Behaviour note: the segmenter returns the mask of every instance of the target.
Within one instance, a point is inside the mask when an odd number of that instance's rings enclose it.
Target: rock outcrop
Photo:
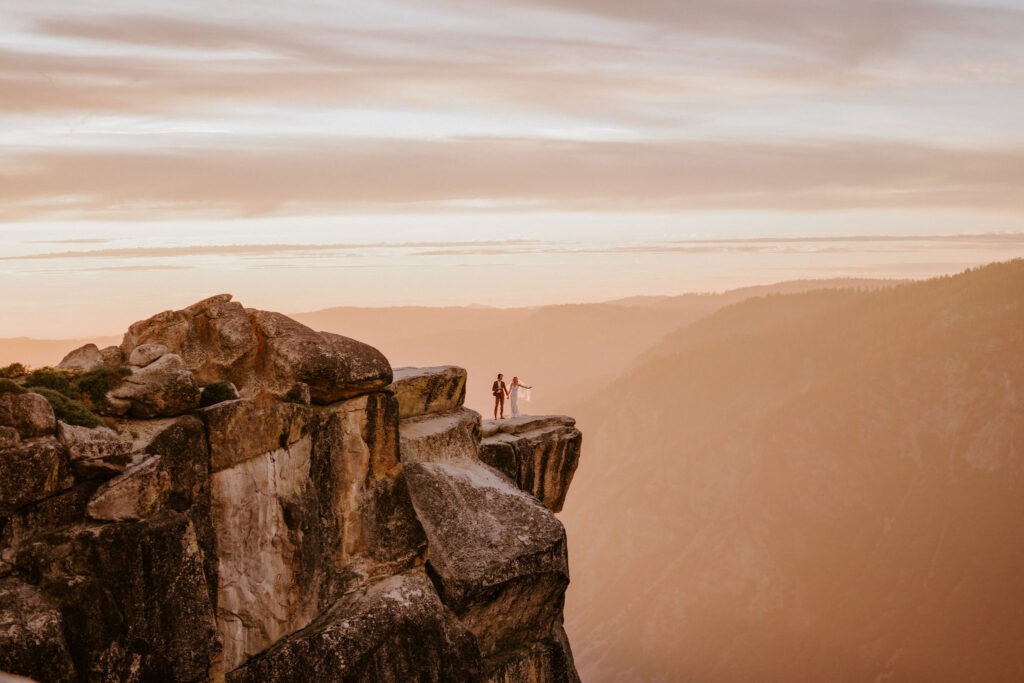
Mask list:
[[[555,513],[561,511],[568,489],[577,466],[581,449],[582,434],[575,427],[575,419],[563,416],[529,416],[503,420],[485,420],[482,425],[481,459],[510,477],[522,489],[530,493]]]
[[[82,427],[58,421],[46,398],[35,393],[0,392],[0,671],[47,681],[578,681],[562,623],[563,597],[569,578],[565,531],[551,512],[560,508],[579,456],[580,436],[568,417],[481,423],[480,415],[463,407],[466,372],[454,366],[392,369],[382,354],[360,341],[312,330],[280,314],[247,309],[223,295],[131,325],[120,347],[79,349],[64,360],[64,368],[79,372],[127,363],[123,379],[92,407],[104,415],[105,427]]]

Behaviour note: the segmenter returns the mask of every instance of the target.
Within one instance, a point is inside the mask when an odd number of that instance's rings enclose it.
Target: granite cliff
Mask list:
[[[581,437],[570,418],[547,416],[494,423],[463,407],[467,373],[456,366],[394,369],[378,350],[350,338],[315,331],[279,313],[247,309],[223,295],[131,325],[120,346],[74,350],[49,377],[78,383],[103,425],[73,418],[55,390],[31,386],[31,375],[0,383],[0,670],[45,681],[578,681],[562,622],[562,608],[569,577],[565,530],[557,518],[580,454]],[[89,374],[109,367],[100,392]]]

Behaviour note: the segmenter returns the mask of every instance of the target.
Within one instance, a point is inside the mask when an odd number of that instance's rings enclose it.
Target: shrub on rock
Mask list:
[[[214,405],[225,401],[237,399],[238,393],[233,384],[226,381],[219,381],[205,385],[202,389],[199,405],[200,408]]]
[[[23,375],[27,373],[27,367],[20,363],[13,363],[0,369],[0,378],[5,378],[9,379]]]
[[[19,394],[26,393],[26,389],[17,383],[10,379],[4,378],[0,378],[0,394],[10,393]]]
[[[51,388],[36,386],[29,386],[28,390],[41,395],[50,403],[57,419],[72,425],[91,427],[101,426],[103,422],[101,418],[94,413],[84,404],[68,397],[64,394]]]
[[[101,366],[74,376],[71,381],[72,390],[80,396],[70,396],[79,399],[94,409],[101,409],[107,405],[106,394],[121,384],[127,376],[132,374],[130,369],[126,367],[107,367]]]
[[[73,390],[71,384],[71,379],[73,375],[70,371],[56,370],[49,367],[44,367],[33,371],[28,374],[25,382],[26,386],[38,387],[42,387],[54,390],[71,397],[70,394]]]

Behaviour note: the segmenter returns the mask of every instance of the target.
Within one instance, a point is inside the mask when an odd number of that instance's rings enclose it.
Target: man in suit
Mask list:
[[[501,419],[504,419],[504,402],[505,398],[508,394],[507,386],[503,380],[503,374],[499,373],[496,379],[492,385],[492,393],[495,398],[494,418],[499,419],[499,408]]]

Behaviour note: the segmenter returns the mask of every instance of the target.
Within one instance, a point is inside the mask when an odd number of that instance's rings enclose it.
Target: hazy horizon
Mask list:
[[[980,234],[770,237],[642,240],[607,237],[603,240],[540,239],[501,240],[337,242],[205,244],[129,236],[64,240],[17,239],[17,235],[0,234],[0,275],[5,276],[8,296],[0,300],[0,337],[60,339],[113,335],[157,311],[179,308],[213,294],[229,292],[248,306],[300,314],[338,306],[381,307],[412,306],[487,306],[501,308],[604,302],[636,296],[678,296],[691,293],[716,292],[796,280],[843,278],[915,279],[959,272],[965,268],[1024,255],[1024,231]]]

